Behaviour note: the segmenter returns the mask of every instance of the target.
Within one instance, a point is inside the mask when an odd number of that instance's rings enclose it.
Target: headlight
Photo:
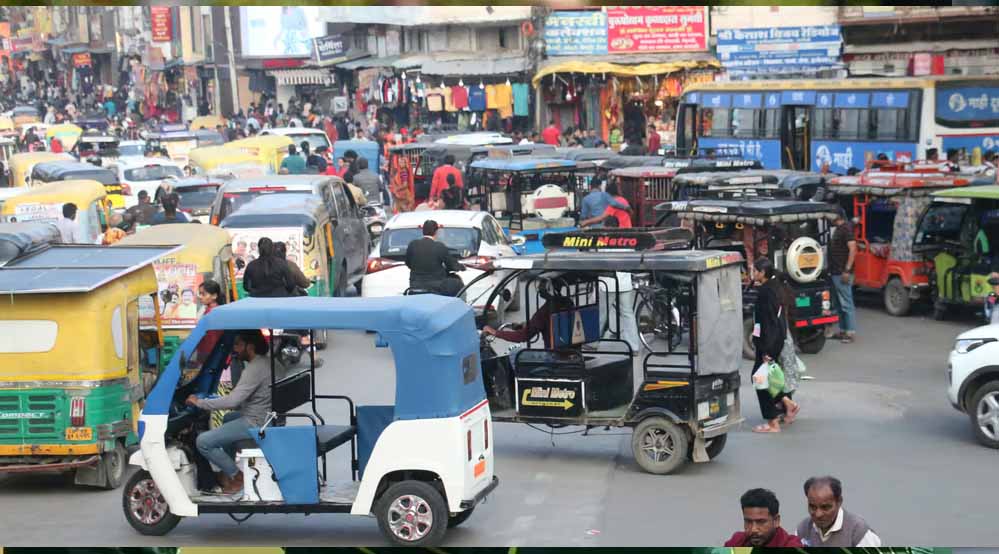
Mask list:
[[[956,341],[954,349],[957,353],[963,354],[968,353],[988,343],[993,342],[997,339],[960,339]]]

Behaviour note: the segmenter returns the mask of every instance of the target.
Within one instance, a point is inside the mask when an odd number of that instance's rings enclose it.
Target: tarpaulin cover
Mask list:
[[[357,406],[357,440],[359,471],[359,475],[362,479],[365,469],[380,435],[394,419],[394,406],[389,406],[373,405],[369,406]]]
[[[743,330],[742,291],[739,266],[732,265],[703,273],[698,276],[697,291],[697,350],[698,354],[697,371],[701,374],[714,374],[738,371],[742,363],[742,336]]]
[[[54,224],[38,222],[27,222],[23,223],[12,223],[0,224],[0,268],[15,258],[19,256],[41,248],[46,244],[59,242],[61,238],[58,228]]]
[[[637,76],[660,75],[688,69],[715,68],[721,67],[717,60],[681,60],[659,63],[648,63],[634,64],[603,62],[569,61],[559,62],[547,65],[539,69],[532,80],[533,86],[537,87],[543,77],[557,73],[568,74],[573,73],[596,74],[608,74],[620,76]]]
[[[258,434],[259,428],[248,428],[248,435],[255,440],[262,450],[273,471],[285,503],[290,504],[317,504],[319,500],[317,466],[317,449],[316,428],[312,425],[267,428],[263,439]],[[243,475],[245,487],[252,487],[255,475],[251,474]]]

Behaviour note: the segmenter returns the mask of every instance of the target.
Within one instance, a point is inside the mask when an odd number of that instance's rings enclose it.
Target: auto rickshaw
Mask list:
[[[576,162],[566,159],[501,156],[498,152],[487,158],[472,162],[467,173],[465,188],[469,203],[478,205],[481,210],[492,213],[512,237],[516,232],[524,237],[525,253],[538,253],[543,251],[542,238],[546,233],[567,231],[576,227],[586,177],[579,173],[581,168],[593,166],[588,162]]]
[[[984,185],[939,191],[932,194],[932,203],[919,222],[914,242],[913,250],[933,260],[933,271],[930,276],[930,288],[934,303],[934,318],[943,320],[949,308],[962,307],[982,308],[994,288],[989,282],[991,274],[999,271],[999,254],[991,245],[999,243],[999,185]]]
[[[143,133],[143,138],[147,144],[147,148],[165,148],[169,159],[187,164],[189,152],[198,146],[196,135],[183,124],[164,124],[150,132]]]
[[[275,174],[280,172],[281,163],[288,153],[288,146],[294,144],[291,138],[280,135],[268,135],[266,136],[259,136],[233,141],[225,144],[226,148],[238,149],[256,157],[257,163],[269,166]]]
[[[87,161],[93,158],[100,159],[105,165],[109,162],[113,161],[119,158],[120,154],[118,150],[119,140],[116,136],[106,134],[98,133],[94,131],[86,131],[79,137],[72,150],[73,155],[82,161]]]
[[[214,129],[201,129],[193,131],[195,135],[198,147],[215,146],[219,146],[225,144],[225,137],[220,133]]]
[[[123,209],[126,205],[125,197],[132,194],[129,185],[122,183],[116,171],[88,163],[76,161],[50,161],[38,163],[34,166],[30,175],[31,187],[43,184],[69,180],[90,180],[97,181],[104,185],[109,201],[114,208]]]
[[[73,150],[83,133],[83,129],[71,123],[67,123],[52,126],[45,131],[45,137],[49,148],[51,149],[52,140],[58,138],[62,146],[64,151],[69,152]]]
[[[197,131],[203,129],[215,130],[219,125],[226,126],[226,118],[216,115],[207,115],[205,116],[198,116],[191,121],[188,127],[191,131]]]
[[[30,176],[33,169],[36,164],[50,161],[72,161],[73,157],[67,153],[37,152],[14,153],[10,158],[8,164],[9,170],[7,187],[12,188],[17,188],[30,186]]]
[[[137,444],[139,407],[144,398],[139,350],[141,330],[139,326],[140,300],[158,291],[152,261],[170,253],[171,247],[126,247],[109,256],[108,247],[77,245],[49,245],[9,260],[0,270],[0,293],[3,297],[3,309],[0,313],[0,333],[18,340],[8,340],[0,353],[0,473],[73,472],[75,484],[111,489],[119,487],[126,477],[127,448]],[[152,329],[152,341],[159,330]]]
[[[65,203],[75,203],[78,209],[76,221],[81,227],[88,243],[100,244],[102,235],[106,229],[109,218],[109,204],[104,186],[94,180],[66,180],[33,187],[25,192],[6,200],[0,208],[0,221],[8,223],[33,221],[55,223],[63,218],[62,208]]]
[[[345,248],[334,248],[332,222],[328,211],[320,199],[304,194],[279,194],[261,196],[250,201],[221,221],[219,226],[230,234],[236,270],[235,274],[238,297],[248,296],[242,284],[242,279],[246,266],[258,257],[257,244],[260,238],[267,237],[275,242],[282,241],[286,243],[288,260],[297,265],[312,283],[306,292],[311,296],[343,296],[349,285],[348,277],[345,272],[339,270],[344,264]]]
[[[757,291],[751,284],[752,266],[756,259],[767,257],[776,269],[788,277],[786,284],[795,298],[794,312],[787,318],[796,343],[804,353],[815,354],[821,351],[826,341],[825,330],[840,321],[833,303],[833,293],[827,270],[825,250],[836,213],[836,207],[826,203],[759,197],[711,198],[662,203],[655,208],[662,221],[671,215],[677,216],[694,231],[694,248],[740,252],[746,261],[743,271],[743,356],[755,360],[755,350],[752,342],[753,314]]]
[[[260,174],[270,174],[275,172],[269,163],[261,162],[259,156],[250,153],[242,149],[226,145],[222,146],[209,146],[201,147],[191,150],[189,154],[189,163],[194,169],[196,174],[209,174],[220,173],[233,168],[258,168]]]
[[[145,328],[154,328],[158,319],[163,331],[162,351],[155,365],[164,368],[181,343],[190,333],[202,316],[204,308],[198,300],[198,288],[205,279],[211,279],[220,284],[225,297],[220,299],[220,304],[234,301],[238,298],[236,289],[235,266],[230,244],[230,236],[225,230],[212,226],[182,223],[146,227],[120,240],[112,247],[151,246],[170,244],[181,246],[165,258],[157,259],[153,265],[159,283],[160,313],[155,312],[151,299],[140,303],[140,325]]]
[[[742,320],[739,268],[743,260],[738,253],[715,251],[621,251],[620,245],[608,243],[601,251],[558,251],[495,260],[493,271],[508,271],[485,304],[494,304],[497,295],[517,282],[528,321],[542,310],[546,315],[542,330],[527,328],[524,341],[511,349],[497,347],[490,334],[484,333],[481,355],[486,393],[494,421],[560,427],[579,426],[587,433],[597,428],[630,428],[632,452],[640,468],[652,474],[669,474],[688,461],[705,462],[720,455],[729,433],[742,422],[739,400]],[[640,346],[628,337],[637,334],[635,319],[624,317],[631,308],[634,281],[651,282],[668,303],[680,303],[684,326],[693,331],[678,342],[644,356],[637,380],[633,370]],[[493,311],[480,316],[480,324],[498,325]],[[502,332],[509,324],[499,325]]]
[[[941,173],[912,171],[911,167],[904,164],[882,165],[882,167],[873,167],[858,175],[831,178],[827,185],[827,200],[840,205],[854,217],[854,228],[858,249],[854,266],[855,286],[883,291],[885,309],[893,316],[906,316],[910,311],[912,302],[926,295],[930,289],[930,276],[933,272],[932,262],[913,249],[919,222],[932,200],[932,193],[969,185],[968,179]]]
[[[499,483],[494,474],[492,421],[482,382],[472,309],[457,299],[425,294],[417,297],[357,298],[251,298],[216,308],[199,322],[159,379],[140,417],[144,431],[131,463],[140,467],[123,489],[124,518],[141,534],[161,536],[173,529],[184,517],[226,513],[233,517],[265,513],[345,513],[375,517],[382,532],[395,545],[434,546],[440,543],[448,528],[460,525]],[[215,390],[236,334],[245,329],[307,329],[311,336],[318,331],[353,330],[375,331],[376,345],[390,348],[395,364],[395,393],[392,405],[356,405],[348,395],[350,380],[338,380],[342,387],[331,394],[317,390],[315,348],[308,349],[309,369],[281,376],[271,350],[271,411],[267,420],[236,445],[236,458],[243,466],[246,485],[242,494],[227,497],[200,491],[212,489],[215,479],[210,467],[192,458],[197,434],[207,429],[208,414],[183,403],[189,395],[206,395]],[[224,332],[211,355],[192,382],[181,381],[181,369],[207,331]],[[341,447],[348,452],[346,472],[329,471],[327,458]],[[345,407],[335,412],[332,400]]]

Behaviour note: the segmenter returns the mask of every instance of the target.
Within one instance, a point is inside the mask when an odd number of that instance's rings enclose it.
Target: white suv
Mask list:
[[[951,403],[956,409],[969,415],[976,438],[982,444],[988,447],[999,449],[999,324],[991,324],[967,331],[958,336],[949,357],[948,376],[948,396]]]

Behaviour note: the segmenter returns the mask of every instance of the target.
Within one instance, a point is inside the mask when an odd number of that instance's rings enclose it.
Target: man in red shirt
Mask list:
[[[804,547],[799,537],[787,533],[781,526],[778,500],[772,491],[764,489],[752,489],[743,494],[740,500],[744,521],[744,531],[735,533],[723,546],[728,547],[764,547],[783,548]]]
[[[559,146],[561,132],[553,119],[549,121],[549,126],[543,130],[542,135],[544,143],[555,146]]]
[[[613,204],[609,204],[604,213],[582,221],[579,226],[584,227],[603,222],[612,217],[616,219],[618,224],[615,226],[621,228],[632,228],[633,226],[630,214],[630,206],[624,197],[620,196],[617,181],[607,183],[606,192],[612,196],[619,203],[629,207],[626,210],[615,207]]]
[[[661,144],[661,138],[658,132],[657,132],[654,124],[650,124],[648,127],[647,143],[648,149],[648,154],[653,156],[658,155]]]
[[[436,202],[440,200],[442,192],[449,187],[447,180],[447,175],[454,175],[456,187],[463,188],[463,181],[461,171],[454,167],[455,159],[453,155],[449,154],[444,157],[444,164],[435,169],[432,178],[430,196],[428,200]]]

